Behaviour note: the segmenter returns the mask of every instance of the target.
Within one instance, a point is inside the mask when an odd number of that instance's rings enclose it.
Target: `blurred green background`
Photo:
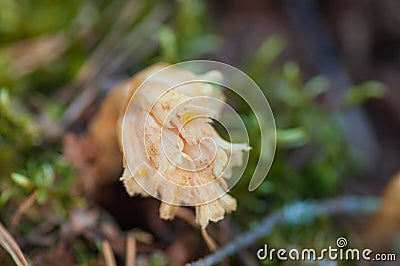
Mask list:
[[[160,61],[172,63],[194,59],[212,59],[232,64],[247,73],[260,86],[270,102],[277,124],[277,152],[272,168],[266,181],[253,194],[247,191],[249,178],[257,162],[260,146],[256,122],[246,106],[237,106],[249,130],[253,130],[251,159],[245,176],[232,191],[239,203],[237,211],[225,219],[231,232],[225,236],[229,239],[237,232],[254,228],[265,215],[290,203],[306,199],[320,199],[346,194],[374,195],[380,193],[387,181],[400,166],[400,52],[400,31],[398,27],[400,7],[397,1],[298,1],[295,5],[289,1],[211,1],[189,0],[166,1],[90,0],[81,1],[37,0],[0,0],[0,219],[12,232],[34,265],[52,265],[51,260],[58,256],[66,256],[66,265],[102,265],[100,237],[81,232],[69,238],[63,233],[74,210],[99,209],[121,234],[133,228],[148,231],[154,240],[138,253],[143,265],[167,265],[175,232],[194,232],[180,224],[167,223],[168,230],[163,233],[129,215],[132,205],[129,197],[120,195],[122,184],[104,191],[112,203],[123,201],[127,209],[114,209],[103,202],[97,202],[78,190],[79,184],[72,168],[62,155],[62,140],[66,132],[82,133],[109,89],[119,82],[147,66]],[[275,230],[264,242],[276,247],[324,247],[341,235],[349,235],[365,222],[323,217],[302,226],[284,226]],[[35,192],[34,201],[14,228],[12,222],[14,211]],[[239,254],[230,260],[232,266],[256,262],[254,245],[245,255]],[[207,250],[200,241],[185,259],[192,260],[207,254]],[[118,261],[123,261],[124,253],[116,250]],[[269,261],[264,265],[282,265],[277,261]],[[87,98],[83,105],[78,101],[83,95]],[[223,232],[222,225],[211,230]],[[354,237],[354,246],[360,238]],[[254,258],[245,260],[248,254]]]

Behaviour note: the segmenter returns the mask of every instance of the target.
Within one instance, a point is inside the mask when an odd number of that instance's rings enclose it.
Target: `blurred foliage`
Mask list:
[[[156,1],[117,1],[0,0],[0,88],[0,153],[0,220],[9,221],[16,208],[36,190],[38,194],[33,209],[19,227],[20,233],[26,233],[46,218],[34,209],[45,208],[53,212],[61,219],[66,219],[70,208],[84,203],[85,198],[71,197],[71,189],[76,182],[73,173],[61,154],[60,141],[47,143],[45,121],[60,121],[69,102],[59,95],[77,94],[64,89],[64,85],[74,83],[87,62],[92,59],[98,72],[108,74],[130,74],[150,64],[161,60],[173,63],[185,60],[196,59],[217,53],[223,40],[213,32],[213,26],[204,2],[199,0]],[[248,129],[255,134],[250,143],[253,148],[246,174],[232,192],[239,201],[239,209],[232,215],[235,222],[244,228],[256,226],[260,217],[289,202],[311,197],[320,198],[337,194],[342,181],[354,167],[353,159],[335,117],[336,111],[324,104],[324,94],[330,87],[328,79],[320,75],[304,82],[299,66],[294,62],[287,62],[282,65],[277,64],[277,59],[285,48],[284,41],[275,36],[265,41],[254,54],[244,69],[260,86],[269,100],[276,119],[278,144],[275,159],[268,178],[254,193],[247,192],[248,182],[259,158],[258,124],[246,105],[238,106]],[[319,233],[316,237],[313,230],[296,226],[282,228],[275,232],[270,243],[281,246],[296,245],[307,242],[320,247],[329,239],[333,239],[326,219],[320,219],[311,227],[317,227]],[[384,91],[382,84],[370,81],[353,87],[344,98],[342,109],[359,104],[371,97],[381,97]],[[76,248],[79,262],[84,265],[94,257],[79,241]],[[152,265],[165,264],[164,254],[156,253],[151,258]],[[116,65],[117,70],[109,68],[115,58],[123,58],[124,62]],[[90,74],[83,83],[91,82]],[[51,47],[43,52],[40,47]]]
[[[284,48],[284,42],[277,35],[266,40],[248,63],[246,71],[257,83],[266,95],[273,111],[277,127],[277,148],[273,164],[267,178],[259,188],[250,194],[247,190],[248,183],[255,168],[260,151],[259,137],[254,136],[249,140],[253,148],[249,165],[244,177],[233,190],[233,194],[239,199],[239,208],[233,215],[235,219],[242,227],[251,228],[255,227],[262,216],[288,203],[310,198],[323,198],[339,194],[341,185],[345,183],[343,178],[353,178],[357,176],[357,166],[351,146],[346,141],[343,135],[337,119],[337,112],[343,112],[348,108],[362,103],[368,99],[382,97],[384,93],[384,87],[380,82],[368,81],[349,89],[342,102],[339,111],[327,104],[324,95],[330,88],[330,80],[324,76],[316,76],[304,82],[302,78],[299,66],[294,62],[287,62],[280,66],[275,63]],[[322,217],[311,223],[301,226],[292,225],[279,228],[271,236],[259,243],[267,243],[273,247],[297,247],[312,246],[320,250],[329,243],[334,243],[335,239],[339,236],[332,232],[331,221],[327,218]],[[260,132],[251,128],[257,128],[258,124],[248,107],[243,105],[240,113],[245,114],[244,121],[253,134]],[[266,260],[262,265],[277,265],[281,262]]]
[[[2,216],[6,214],[3,219],[7,217],[7,214],[14,213],[16,206],[31,193],[37,190],[38,195],[35,202],[39,205],[48,204],[55,213],[65,220],[68,209],[77,199],[71,198],[69,192],[74,179],[71,169],[64,160],[62,154],[58,152],[56,146],[52,149],[45,149],[41,147],[42,141],[39,125],[34,120],[34,115],[23,108],[22,104],[15,99],[11,98],[7,89],[3,88],[0,91],[0,120],[2,126],[0,132],[0,186],[1,190],[0,201],[0,208]],[[35,222],[39,222],[45,217],[39,217]]]
[[[337,120],[337,108],[330,107],[323,95],[330,89],[330,80],[324,76],[316,76],[304,82],[302,78],[299,66],[294,62],[289,61],[280,66],[276,64],[276,60],[284,49],[284,41],[277,36],[273,36],[265,41],[255,53],[253,58],[249,61],[245,70],[257,83],[264,92],[268,99],[274,114],[277,127],[277,148],[273,164],[266,180],[252,195],[248,197],[247,185],[256,165],[260,151],[259,137],[252,137],[250,141],[253,148],[251,155],[250,163],[245,175],[233,192],[239,199],[244,208],[238,208],[237,217],[252,217],[269,212],[285,203],[310,198],[319,198],[332,196],[337,194],[344,177],[354,177],[357,170],[351,147],[344,138]],[[355,86],[348,91],[338,112],[341,112],[372,97],[383,97],[384,89],[383,84],[373,81],[369,81],[362,84]],[[247,106],[241,106],[241,113],[246,115],[244,120],[251,132],[260,134],[258,130],[251,130],[259,125]],[[249,219],[244,219],[243,225],[247,224]]]
[[[61,141],[53,142],[48,136],[53,127],[58,128],[58,124],[69,104],[68,95],[76,95],[77,91],[63,87],[67,84],[87,84],[101,75],[130,75],[147,65],[163,60],[173,63],[181,60],[192,59],[217,51],[220,42],[219,38],[210,32],[211,27],[204,3],[197,0],[164,2],[156,0],[144,1],[101,1],[19,0],[0,0],[0,189],[0,219],[9,225],[19,206],[33,194],[37,194],[33,204],[24,215],[17,227],[19,234],[28,235],[51,216],[61,223],[69,218],[69,210],[89,204],[86,199],[75,195],[74,189],[79,182],[61,153]],[[82,265],[98,265],[96,251],[77,238],[72,247],[75,252],[75,260]],[[153,265],[166,265],[166,258],[162,252],[156,252],[144,260]],[[108,67],[119,60],[114,68]]]

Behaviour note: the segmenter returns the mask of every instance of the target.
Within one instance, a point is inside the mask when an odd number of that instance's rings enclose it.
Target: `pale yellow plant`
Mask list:
[[[190,206],[195,208],[197,223],[204,229],[210,221],[217,221],[223,219],[224,215],[235,210],[237,206],[236,200],[226,192],[238,180],[233,177],[233,167],[242,165],[244,151],[250,150],[247,144],[233,144],[221,138],[210,122],[219,118],[225,105],[225,96],[220,89],[204,81],[217,82],[224,77],[217,71],[211,71],[199,76],[185,69],[160,63],[149,67],[112,89],[89,125],[86,133],[80,136],[69,134],[64,138],[64,153],[76,168],[78,177],[82,181],[85,192],[97,199],[103,197],[99,188],[112,184],[121,171],[121,164],[124,170],[121,178],[129,195],[153,196],[161,200],[160,217],[173,220],[180,206]]]
[[[173,219],[180,205],[191,205],[195,202],[201,203],[195,207],[197,223],[204,228],[211,221],[223,220],[224,214],[235,210],[237,205],[236,200],[226,193],[228,189],[225,179],[231,178],[232,172],[232,167],[242,165],[243,151],[250,150],[246,144],[233,144],[222,139],[212,125],[210,117],[216,118],[220,114],[225,98],[221,90],[203,82],[186,82],[194,80],[201,80],[216,81],[221,79],[221,73],[214,71],[198,76],[191,72],[173,66],[151,77],[152,74],[165,67],[165,65],[156,65],[146,70],[140,74],[144,79],[149,78],[140,88],[132,99],[131,109],[127,109],[124,120],[120,120],[119,126],[124,128],[119,132],[126,132],[123,137],[129,139],[123,143],[124,157],[124,172],[122,177],[126,190],[131,196],[138,195],[146,196],[157,195],[162,201],[160,208],[160,217],[166,219]],[[208,185],[207,190],[195,189],[203,185]],[[207,199],[213,199],[209,203]]]

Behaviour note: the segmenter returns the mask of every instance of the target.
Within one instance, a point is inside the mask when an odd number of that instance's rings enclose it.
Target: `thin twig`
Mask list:
[[[114,253],[110,244],[109,241],[105,240],[104,239],[102,243],[104,258],[107,266],[117,266],[117,264],[115,258]]]
[[[316,201],[309,200],[292,204],[264,218],[256,228],[240,235],[226,245],[207,256],[187,265],[198,266],[213,265],[221,262],[224,258],[234,254],[240,250],[249,246],[262,237],[268,236],[278,224],[302,224],[311,222],[318,216],[324,215],[343,214],[366,214],[376,212],[379,205],[379,199],[375,197],[346,196],[346,197],[335,198],[330,200]]]
[[[36,190],[19,206],[17,210],[13,216],[11,220],[11,231],[13,231],[17,226],[22,216],[34,203],[38,195],[38,191]]]
[[[14,261],[17,266],[27,266],[29,265],[22,252],[19,246],[12,236],[2,224],[0,221],[0,245],[10,254]]]
[[[117,47],[115,44],[120,40],[127,31],[129,31],[129,28],[139,15],[138,11],[142,9],[140,2],[125,1],[121,7],[119,8],[118,12],[114,11],[116,19],[110,29],[108,33],[102,40],[82,66],[79,71],[74,81],[75,85],[82,86],[86,84],[92,80],[101,70],[107,63],[111,61],[110,58]]]
[[[132,55],[139,57],[141,53],[137,51],[144,46],[149,50],[149,47],[147,43],[167,18],[169,14],[166,10],[166,6],[162,5],[156,5],[154,9],[133,28],[125,33],[123,36],[119,36],[119,40],[112,49],[107,56],[100,64],[105,67],[96,69],[91,75],[91,79],[85,83],[85,88],[78,97],[74,99],[64,114],[61,125],[67,127],[79,118],[80,116],[87,107],[94,102],[102,90],[110,88],[104,88],[104,84],[107,84],[106,80],[110,79],[110,75],[115,74],[116,70],[123,73],[125,69],[121,69],[121,65],[125,62],[130,59]],[[130,65],[132,65],[132,60],[130,60]]]
[[[136,241],[135,236],[133,232],[129,232],[127,238],[126,253],[126,257],[125,266],[135,266],[136,264],[136,251],[137,253],[136,246]]]

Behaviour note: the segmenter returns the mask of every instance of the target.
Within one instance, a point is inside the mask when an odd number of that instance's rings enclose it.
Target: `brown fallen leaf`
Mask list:
[[[379,211],[367,229],[364,234],[364,245],[367,247],[377,251],[399,250],[399,246],[395,246],[400,244],[400,172],[393,176],[388,184],[383,194],[381,202],[381,206]]]

